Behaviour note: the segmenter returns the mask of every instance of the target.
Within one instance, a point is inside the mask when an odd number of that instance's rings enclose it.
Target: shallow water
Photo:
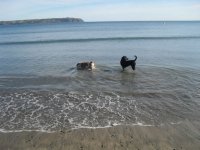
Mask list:
[[[13,88],[2,89],[0,93],[0,99],[1,103],[0,108],[0,124],[1,128],[9,130],[39,130],[57,130],[65,128],[96,127],[102,127],[123,124],[156,125],[161,125],[167,123],[178,123],[187,119],[197,120],[200,118],[199,109],[200,104],[199,102],[200,94],[199,75],[194,72],[190,72],[156,67],[147,67],[141,66],[134,72],[130,69],[123,72],[117,67],[107,68],[103,67],[92,71],[76,71],[75,69],[71,71],[72,76],[66,77],[54,77],[50,76],[46,77],[27,77],[1,78],[1,82],[5,81],[7,87],[9,86]]]
[[[200,78],[199,63],[200,53],[200,37],[199,22],[169,22],[165,24],[161,22],[114,22],[110,23],[57,24],[35,25],[0,26],[1,39],[0,50],[0,129],[8,131],[25,130],[31,130],[56,131],[62,129],[66,129],[86,127],[106,127],[120,124],[139,125],[152,125],[175,124],[185,120],[199,120],[200,116]],[[136,54],[138,58],[135,72],[128,67],[123,73],[119,63],[120,59],[124,55],[132,59]],[[96,69],[92,71],[77,71],[75,67],[77,62],[91,60],[96,61]]]

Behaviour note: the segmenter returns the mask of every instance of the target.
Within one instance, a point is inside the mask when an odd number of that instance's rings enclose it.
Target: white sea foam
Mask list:
[[[179,121],[177,122],[170,122],[170,124],[175,125],[181,124],[182,122],[183,121]]]
[[[58,131],[56,131],[42,130],[10,130],[0,129],[0,132],[3,133],[14,133],[27,132],[37,132],[50,133],[54,133]]]
[[[134,97],[130,96],[123,97],[116,93],[103,93],[101,92],[97,93],[93,93],[87,92],[83,94],[76,92],[71,92],[67,93],[61,92],[49,92],[45,91],[40,92],[36,92],[32,92],[14,93],[8,93],[7,95],[1,96],[2,101],[0,103],[0,120],[1,124],[0,127],[2,132],[7,132],[36,131],[56,131],[60,129],[96,128],[102,128],[111,127],[119,125],[128,125],[147,126],[151,126],[156,124],[157,115],[150,115],[156,112],[150,109],[145,110],[140,108],[141,104]]]
[[[80,124],[79,124],[72,128],[70,128],[70,130],[85,129],[100,129],[109,128],[117,126],[136,126],[147,127],[156,126],[154,125],[148,124],[144,124],[140,122],[139,122],[132,124],[115,123],[110,122],[109,123],[109,124],[105,126],[98,126],[94,127],[85,125],[84,126]],[[53,131],[49,130],[39,129],[41,130],[10,130],[0,129],[0,132],[5,133],[26,132],[37,132],[52,133],[58,132],[58,130]],[[183,122],[176,122],[178,123],[173,122],[169,123],[173,125],[180,124]],[[158,126],[164,126],[164,124],[159,124],[161,125],[155,125]],[[72,121],[73,123],[73,119],[69,119],[71,123]]]

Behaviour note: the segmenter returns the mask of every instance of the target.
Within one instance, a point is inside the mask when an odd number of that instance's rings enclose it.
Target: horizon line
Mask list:
[[[8,22],[17,21],[32,20],[41,20],[45,19],[43,20],[48,19],[61,19],[68,18],[81,19],[85,22],[141,22],[139,21],[144,22],[157,22],[155,21],[162,22],[171,22],[175,21],[179,22],[180,21],[180,22],[189,21],[187,22],[192,21],[190,22],[196,21],[200,21],[200,19],[198,20],[199,19],[195,20],[197,19],[193,20],[195,19],[191,20],[192,19],[185,20],[178,20],[180,19],[174,20],[163,20],[165,19],[161,20],[163,19],[157,20],[152,20],[154,19],[150,20],[85,20],[79,17],[51,17],[53,18],[49,17],[47,18],[37,18],[21,19],[5,20],[0,20],[0,22]]]

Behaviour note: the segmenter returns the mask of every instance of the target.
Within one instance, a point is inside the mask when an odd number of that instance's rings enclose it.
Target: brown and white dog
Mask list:
[[[77,70],[91,70],[95,69],[95,63],[91,61],[89,62],[81,62],[76,65],[77,66]]]

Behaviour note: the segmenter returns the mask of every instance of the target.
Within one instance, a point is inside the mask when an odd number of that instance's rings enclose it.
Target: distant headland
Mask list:
[[[71,23],[75,23],[84,22],[83,19],[79,18],[73,18],[68,17],[64,18],[53,18],[41,19],[37,19],[21,20],[5,21],[0,21],[0,25],[7,25],[22,24],[34,24],[41,23],[39,24],[50,23],[57,23],[62,22]]]

